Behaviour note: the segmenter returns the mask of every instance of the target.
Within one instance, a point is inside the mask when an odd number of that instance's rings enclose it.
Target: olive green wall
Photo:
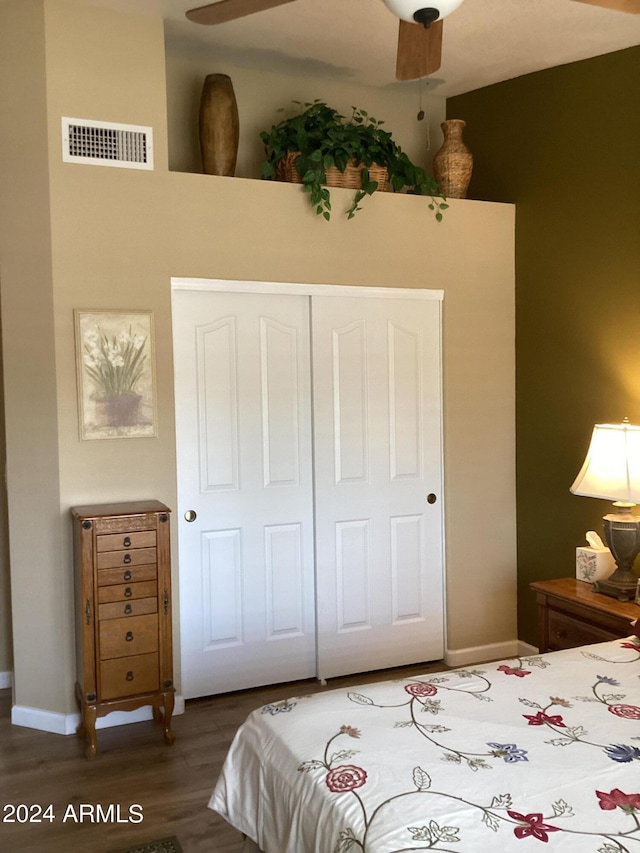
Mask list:
[[[601,528],[601,516],[609,510],[607,502],[573,496],[568,490],[583,461],[594,422],[619,422],[627,415],[633,424],[640,422],[640,110],[638,106],[640,47],[597,58],[544,71],[451,99],[447,105],[447,117],[466,119],[465,141],[474,154],[474,173],[469,193],[470,198],[516,202],[517,501],[519,637],[527,642],[536,642],[535,604],[528,586],[532,580],[574,575],[576,545],[584,544],[584,531]]]

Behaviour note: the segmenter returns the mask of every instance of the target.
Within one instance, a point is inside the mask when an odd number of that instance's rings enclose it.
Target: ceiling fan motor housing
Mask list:
[[[459,7],[464,0],[431,0],[431,5],[424,8],[419,0],[382,0],[388,9],[400,19],[412,23],[417,23],[428,26],[432,23],[445,17]]]
[[[420,8],[414,12],[413,17],[417,24],[421,24],[427,28],[440,17],[440,13],[438,9],[433,7]]]

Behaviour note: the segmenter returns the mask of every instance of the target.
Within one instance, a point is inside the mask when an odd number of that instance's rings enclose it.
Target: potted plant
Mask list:
[[[310,103],[293,102],[304,110],[259,134],[265,146],[266,159],[262,165],[262,177],[271,180],[291,180],[301,183],[315,212],[329,221],[331,212],[330,186],[350,186],[357,190],[347,214],[349,219],[353,218],[365,196],[385,187],[386,181],[393,192],[405,191],[430,197],[429,207],[440,222],[443,212],[448,206],[435,181],[420,167],[414,165],[388,132],[382,128],[383,124],[363,110],[353,107],[351,116],[346,118],[321,100]]]

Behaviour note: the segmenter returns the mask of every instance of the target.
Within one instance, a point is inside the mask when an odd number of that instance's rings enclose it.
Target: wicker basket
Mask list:
[[[325,170],[326,176],[326,187],[339,187],[360,190],[362,183],[361,173],[364,168],[368,168],[370,179],[378,182],[378,191],[387,191],[389,187],[387,168],[376,164],[366,167],[362,164],[356,165],[356,160],[349,160],[344,173],[335,167],[331,167]],[[276,169],[276,176],[279,181],[295,183],[303,183],[295,164],[301,152],[288,152],[278,163]]]

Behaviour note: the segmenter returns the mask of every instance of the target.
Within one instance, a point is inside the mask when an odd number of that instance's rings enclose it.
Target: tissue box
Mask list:
[[[616,568],[614,559],[609,549],[598,549],[591,547],[576,547],[576,579],[586,581],[592,583],[609,577]]]

